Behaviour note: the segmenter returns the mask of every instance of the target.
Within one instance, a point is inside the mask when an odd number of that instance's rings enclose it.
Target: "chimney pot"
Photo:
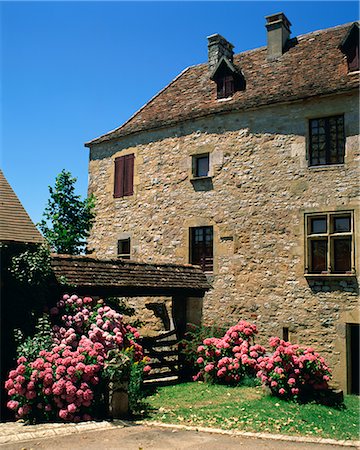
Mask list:
[[[265,17],[266,21],[267,35],[267,55],[269,59],[277,58],[283,54],[285,46],[290,36],[291,30],[290,31],[291,24],[283,12],[271,15]]]

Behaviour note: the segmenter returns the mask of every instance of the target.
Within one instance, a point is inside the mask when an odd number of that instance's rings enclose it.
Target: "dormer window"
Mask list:
[[[355,22],[350,29],[341,43],[339,47],[345,55],[347,60],[348,68],[349,72],[359,71],[359,25]]]
[[[235,92],[245,89],[245,80],[243,75],[239,69],[235,67],[233,63],[223,56],[218,63],[211,74],[210,79],[216,83],[217,89],[217,99],[222,99],[231,98]]]
[[[218,99],[231,97],[234,93],[235,92],[234,85],[234,79],[233,75],[228,75],[221,78],[220,78],[216,81],[217,85],[217,97]]]

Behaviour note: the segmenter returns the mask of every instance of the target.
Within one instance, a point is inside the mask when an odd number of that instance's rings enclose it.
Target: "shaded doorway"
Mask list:
[[[359,395],[360,391],[360,375],[359,366],[360,362],[359,357],[359,344],[360,334],[359,336],[360,324],[347,324],[346,336],[347,342],[347,380],[348,388],[347,390],[349,394],[354,394]]]

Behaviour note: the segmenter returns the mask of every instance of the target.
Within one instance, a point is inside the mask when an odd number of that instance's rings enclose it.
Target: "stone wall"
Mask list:
[[[232,324],[242,318],[258,324],[263,344],[272,335],[281,335],[283,327],[289,328],[291,341],[312,345],[324,354],[335,371],[335,379],[345,388],[344,368],[339,367],[346,359],[346,345],[343,329],[349,314],[358,324],[358,278],[334,279],[308,279],[304,277],[304,214],[308,212],[354,211],[355,223],[359,220],[359,185],[358,98],[353,94],[307,100],[249,111],[213,116],[172,128],[134,135],[120,140],[96,145],[91,148],[89,168],[89,191],[97,197],[97,218],[89,240],[89,247],[100,257],[115,257],[117,249],[117,241],[125,232],[131,236],[132,260],[183,263],[189,262],[189,227],[211,225],[214,229],[214,272],[211,276],[214,288],[205,295],[202,320],[206,323],[226,321]],[[309,168],[307,161],[308,119],[345,113],[346,152],[345,165]],[[134,196],[113,199],[114,158],[129,153],[135,153]],[[210,178],[205,180],[191,180],[192,155],[210,153]],[[357,223],[355,242],[360,243],[359,227]],[[358,259],[355,266],[359,274],[360,267]]]

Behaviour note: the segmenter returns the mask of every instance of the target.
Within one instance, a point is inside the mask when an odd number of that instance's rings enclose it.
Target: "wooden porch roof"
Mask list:
[[[86,256],[61,255],[53,254],[51,260],[51,264],[57,283],[68,290],[84,295],[140,296],[149,296],[153,295],[166,296],[184,295],[189,296],[203,296],[205,292],[212,287],[200,267],[188,265],[144,263],[118,259],[114,260],[107,260]]]

